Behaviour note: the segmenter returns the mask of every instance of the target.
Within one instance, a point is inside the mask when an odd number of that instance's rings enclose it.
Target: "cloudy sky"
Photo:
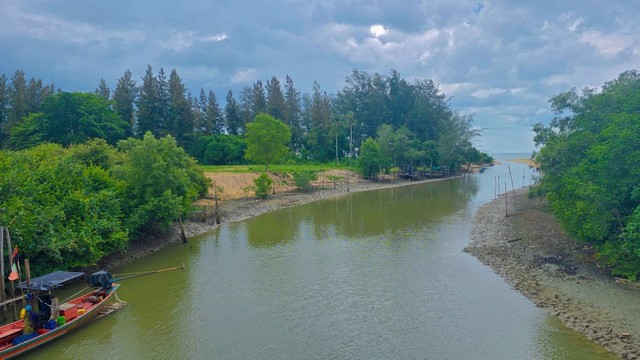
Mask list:
[[[434,78],[459,112],[475,114],[475,125],[486,130],[477,145],[487,153],[533,151],[531,125],[538,122],[548,122],[551,116],[547,100],[553,95],[571,88],[598,87],[624,70],[640,68],[640,3],[636,0],[428,0],[364,1],[308,0],[230,1],[183,0],[179,1],[0,0],[0,72],[9,76],[19,67],[30,77],[42,78],[66,91],[93,91],[103,77],[114,90],[116,81],[129,68],[139,83],[147,64],[155,68],[175,69],[194,94],[202,88],[215,91],[223,106],[225,93],[273,76],[283,79],[288,73],[300,91],[310,92],[313,81],[318,81],[323,90],[333,94],[340,90],[352,68],[384,74],[395,68],[405,79]]]

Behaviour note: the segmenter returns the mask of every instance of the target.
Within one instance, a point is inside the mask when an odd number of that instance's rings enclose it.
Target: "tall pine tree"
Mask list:
[[[137,102],[138,114],[135,132],[139,137],[143,136],[148,131],[149,131],[156,136],[160,136],[160,124],[159,103],[157,87],[157,81],[153,73],[152,67],[148,64],[145,74],[142,79],[142,84],[140,88],[140,93]]]
[[[194,122],[191,103],[186,96],[186,87],[174,68],[170,74],[168,85],[168,90],[170,97],[170,107],[168,113],[167,127],[169,134],[176,138],[177,142],[184,147],[192,138],[194,127]]]
[[[94,91],[94,93],[100,96],[106,100],[110,100],[111,94],[110,89],[104,78],[101,78],[98,86]]]
[[[226,125],[226,129],[229,134],[236,135],[241,135],[243,132],[242,120],[240,112],[240,107],[235,99],[231,90],[229,90],[226,96],[225,115]]]
[[[126,132],[127,137],[134,134],[135,122],[134,113],[135,115],[134,105],[137,97],[138,91],[135,80],[133,80],[131,71],[128,68],[124,73],[122,77],[118,79],[117,85],[113,95],[114,104],[113,106],[115,111],[122,120],[126,121],[129,125]]]

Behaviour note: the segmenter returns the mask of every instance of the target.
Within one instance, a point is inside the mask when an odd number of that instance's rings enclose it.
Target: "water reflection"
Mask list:
[[[390,239],[399,239],[409,230],[413,232],[417,229],[429,226],[438,226],[442,219],[464,208],[468,202],[478,192],[478,181],[476,177],[464,177],[457,179],[431,183],[426,186],[409,186],[349,194],[344,197],[314,202],[305,206],[277,211],[248,220],[235,226],[232,230],[246,233],[249,244],[256,247],[270,246],[287,243],[306,236],[304,232],[310,227],[314,237],[320,239],[338,237],[353,239],[370,236],[388,235]]]
[[[496,167],[487,171],[488,175],[379,191],[351,194],[345,197],[272,212],[244,222],[223,225],[202,239],[191,239],[186,246],[177,244],[120,270],[127,272],[169,267],[185,261],[188,271],[166,273],[153,278],[143,278],[122,287],[121,295],[130,305],[107,319],[103,319],[35,354],[34,358],[238,359],[253,358],[325,359],[330,358],[391,358],[476,359],[601,358],[600,349],[592,348],[584,337],[565,336],[547,321],[549,316],[507,285],[489,269],[461,250],[468,241],[470,225],[475,209],[494,196],[494,175],[508,176],[506,167]]]

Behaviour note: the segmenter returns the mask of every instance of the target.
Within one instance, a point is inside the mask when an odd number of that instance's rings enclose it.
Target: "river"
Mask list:
[[[34,359],[443,359],[601,359],[616,358],[581,335],[565,327],[546,311],[536,307],[476,259],[462,250],[470,240],[471,223],[476,209],[495,197],[497,176],[511,188],[511,177],[516,188],[530,184],[531,170],[525,165],[507,162],[490,168],[486,172],[457,179],[346,195],[342,197],[275,211],[241,222],[223,225],[210,233],[190,240],[187,245],[176,244],[135,263],[116,269],[115,274],[165,268],[185,263],[187,271],[176,271],[124,281],[118,295],[129,304],[123,309],[31,354]]]

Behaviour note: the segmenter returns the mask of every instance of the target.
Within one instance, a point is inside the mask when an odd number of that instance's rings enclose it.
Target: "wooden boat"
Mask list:
[[[111,275],[105,272],[99,272],[92,275],[89,280],[98,273],[102,276],[108,276],[98,289],[63,303],[53,309],[51,305],[51,297],[44,295],[40,298],[36,296],[39,304],[39,309],[29,320],[29,325],[34,328],[32,334],[25,334],[25,320],[19,320],[0,327],[0,359],[11,359],[22,355],[47,343],[89,322],[96,317],[112,298],[120,285],[116,283],[111,283]],[[30,291],[49,291],[53,288],[58,286],[63,282],[84,275],[83,273],[58,272],[33,279],[28,288],[24,282],[20,286]],[[41,279],[54,274],[59,275],[65,273],[64,281],[55,281],[45,285]],[[52,311],[60,315],[54,320],[50,319]],[[49,316],[46,316],[47,305],[49,308]],[[28,312],[25,316],[32,316]],[[41,321],[44,316],[46,321]],[[45,303],[48,297],[49,303]]]

